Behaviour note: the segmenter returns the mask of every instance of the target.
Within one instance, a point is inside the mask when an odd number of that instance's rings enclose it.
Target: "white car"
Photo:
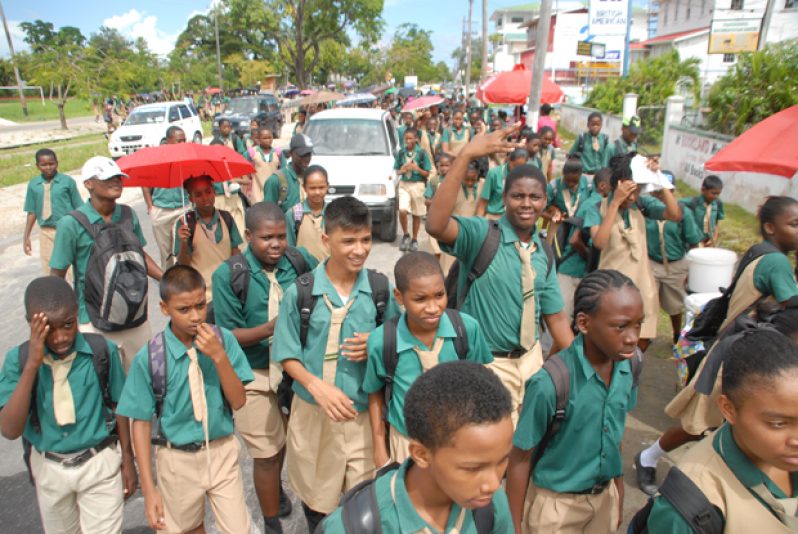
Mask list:
[[[396,128],[388,112],[380,109],[342,108],[323,111],[313,114],[303,132],[310,137],[313,144],[313,154],[311,164],[323,166],[328,172],[330,187],[328,200],[347,195],[355,196],[369,206],[374,226],[381,241],[391,242],[395,240],[397,227],[397,215],[394,162],[399,146]]]
[[[185,102],[163,102],[143,105],[135,108],[120,127],[112,133],[108,146],[111,157],[115,158],[131,154],[142,148],[159,145],[165,142],[167,129],[172,126],[178,126],[184,130],[187,140],[197,143],[202,143],[202,125],[196,109]]]

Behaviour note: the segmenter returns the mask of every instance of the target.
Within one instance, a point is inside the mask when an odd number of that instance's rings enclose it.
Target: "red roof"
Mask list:
[[[694,34],[698,34],[709,30],[709,27],[700,28],[691,30],[673,33],[659,36],[644,41],[639,44],[646,45],[650,45],[667,42],[673,41],[680,38],[689,36]]]
[[[630,49],[635,50],[644,50],[648,48],[646,45],[641,42],[634,42],[630,43]]]

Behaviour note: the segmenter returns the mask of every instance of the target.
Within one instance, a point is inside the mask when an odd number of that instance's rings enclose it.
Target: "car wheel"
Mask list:
[[[195,133],[192,139],[192,142],[196,144],[202,144],[202,134],[199,132],[195,132]]]
[[[166,138],[162,138],[159,144],[162,145],[166,144],[167,141]]]
[[[393,209],[390,219],[381,221],[379,225],[379,239],[384,242],[391,243],[395,241],[397,233],[397,211]]]

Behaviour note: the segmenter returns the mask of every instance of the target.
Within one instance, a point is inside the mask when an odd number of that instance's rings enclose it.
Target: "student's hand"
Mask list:
[[[631,180],[625,180],[620,182],[619,182],[614,194],[613,201],[618,208],[633,194],[638,191],[639,185]]]
[[[147,492],[144,493],[145,509],[145,514],[150,527],[156,530],[165,530],[166,526],[164,512],[163,500],[158,490],[154,488],[151,493]]]
[[[373,455],[375,468],[379,469],[387,465],[390,461],[390,457],[384,445],[380,447],[375,446]]]
[[[25,255],[30,256],[32,255],[32,246],[31,241],[29,236],[25,236],[23,240],[23,250],[25,254]]]
[[[462,150],[460,154],[472,161],[473,160],[496,153],[508,153],[517,148],[523,148],[525,143],[514,143],[507,141],[507,138],[516,134],[521,131],[521,124],[517,123],[511,127],[496,131],[486,135],[479,135],[474,137]]]
[[[29,346],[29,356],[25,366],[30,366],[34,369],[38,369],[41,365],[43,361],[45,348],[46,339],[50,328],[48,323],[47,316],[43,313],[35,313],[30,322],[30,328],[31,332]]]
[[[324,382],[317,378],[308,385],[308,390],[311,394],[316,402],[324,411],[329,418],[335,422],[342,422],[353,419],[357,416],[357,412],[354,407],[354,402],[338,388]]]
[[[132,456],[127,454],[123,454],[122,457],[121,471],[124,490],[124,499],[127,500],[135,493],[138,487],[138,477],[134,461]]]
[[[187,244],[190,237],[190,231],[189,227],[185,224],[181,224],[178,228],[177,235],[179,239],[182,243]]]
[[[353,362],[365,361],[367,357],[367,344],[369,333],[355,333],[354,337],[345,339],[343,344],[340,347],[342,356]]]
[[[214,364],[218,363],[222,360],[227,358],[226,352],[221,342],[211,327],[207,323],[203,323],[198,326],[197,335],[194,341],[194,345],[202,352],[212,359]]]

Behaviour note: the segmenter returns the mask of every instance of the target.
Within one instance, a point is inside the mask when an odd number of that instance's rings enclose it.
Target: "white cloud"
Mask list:
[[[135,9],[132,9],[121,15],[117,15],[107,18],[103,21],[103,25],[112,28],[116,29],[124,36],[132,39],[143,38],[147,43],[150,50],[159,55],[166,55],[173,49],[178,34],[169,34],[157,28],[158,21],[157,17],[153,15],[147,15]]]
[[[29,48],[27,44],[23,41],[25,35],[19,26],[19,22],[9,20],[8,23],[9,29],[12,39],[12,41],[15,52],[27,51]],[[10,57],[9,49],[7,40],[4,34],[0,34],[0,58],[6,58]]]

